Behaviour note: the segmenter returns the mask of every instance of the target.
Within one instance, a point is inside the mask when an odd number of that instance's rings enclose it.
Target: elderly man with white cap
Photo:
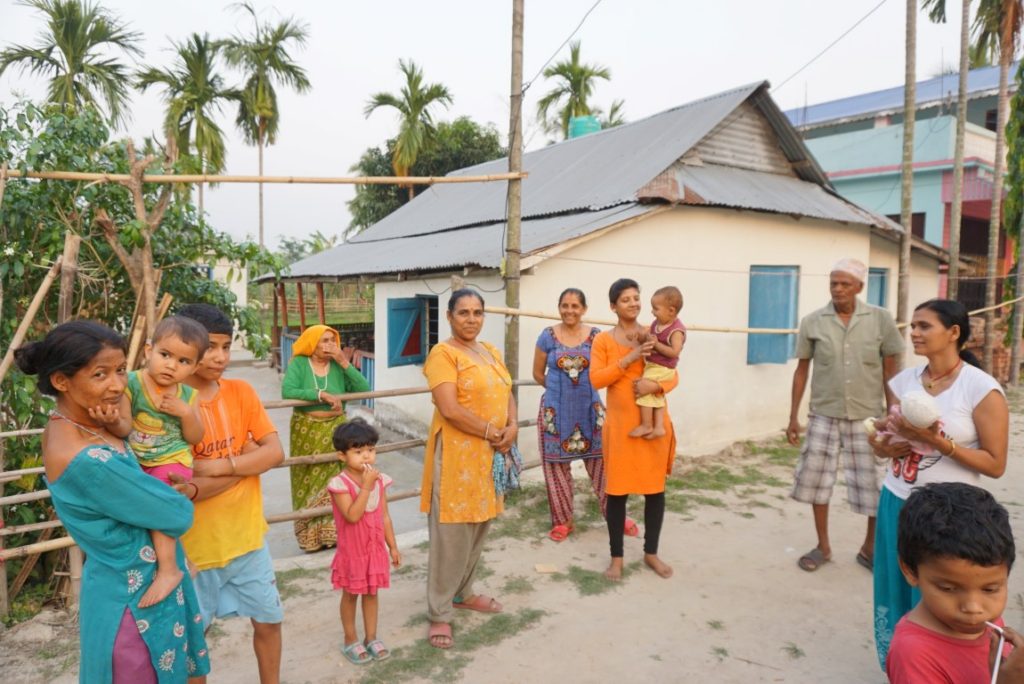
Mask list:
[[[830,274],[831,302],[801,319],[796,349],[797,367],[793,376],[790,419],[787,434],[788,441],[795,446],[799,444],[800,427],[798,415],[813,360],[813,369],[807,433],[796,470],[791,498],[811,504],[818,541],[817,546],[799,559],[798,566],[811,573],[832,559],[832,549],[828,532],[829,503],[837,475],[840,453],[845,455],[845,477],[849,504],[852,510],[868,517],[866,537],[856,556],[857,562],[869,569],[873,569],[875,521],[880,489],[878,468],[862,423],[865,418],[882,415],[894,399],[886,383],[898,370],[904,343],[889,311],[867,304],[857,298],[866,281],[867,267],[857,259],[843,258],[834,265]]]

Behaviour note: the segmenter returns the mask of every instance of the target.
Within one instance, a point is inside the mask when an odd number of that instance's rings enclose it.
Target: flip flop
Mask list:
[[[498,613],[502,612],[502,606],[495,598],[485,595],[479,594],[474,597],[472,601],[464,602],[457,600],[453,601],[453,607],[461,609],[466,609],[484,613]]]
[[[372,661],[372,657],[363,644],[357,641],[342,648],[343,655],[352,663],[356,665],[365,665]]]
[[[798,561],[798,566],[803,570],[807,572],[813,572],[817,570],[831,559],[825,557],[823,553],[819,548],[815,548],[803,555]]]
[[[555,542],[562,542],[568,537],[570,533],[574,531],[574,527],[567,525],[555,525],[550,531],[548,537]]]
[[[444,650],[451,648],[454,643],[452,636],[451,624],[445,623],[439,623],[431,622],[428,632],[428,642],[432,647]],[[434,642],[435,637],[444,637],[448,639],[448,645],[439,645]]]
[[[859,551],[856,557],[856,562],[868,570],[873,572],[873,557],[868,557],[863,551]]]
[[[631,518],[627,517],[625,521],[624,530],[624,535],[626,536],[635,537],[639,535],[639,529],[635,521]]]
[[[380,639],[376,639],[365,643],[365,646],[374,660],[378,661],[387,659],[391,655],[389,650]]]

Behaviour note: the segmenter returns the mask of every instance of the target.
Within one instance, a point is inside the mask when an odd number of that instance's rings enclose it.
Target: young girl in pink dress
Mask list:
[[[343,655],[351,662],[359,665],[389,657],[390,652],[377,637],[378,604],[377,590],[389,586],[390,573],[388,551],[391,564],[398,568],[401,560],[387,506],[385,489],[392,483],[392,479],[374,468],[379,433],[363,420],[357,418],[338,426],[333,435],[333,444],[344,467],[343,471],[328,482],[337,533],[336,552],[331,566],[333,588],[343,590],[340,606],[340,612],[344,635]],[[359,641],[355,622],[357,603],[361,595],[365,640]]]

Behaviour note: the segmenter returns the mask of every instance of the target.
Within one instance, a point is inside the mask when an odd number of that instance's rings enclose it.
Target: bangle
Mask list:
[[[231,473],[230,473],[232,476],[236,474],[236,463],[233,456],[229,455],[228,458],[230,462],[231,468]]]
[[[956,450],[957,446],[955,442],[952,438],[948,437],[946,438],[950,443],[950,449],[948,453],[942,454],[947,457],[952,457]]]
[[[319,402],[323,402],[322,397],[324,390],[318,390],[317,399]]]
[[[187,483],[194,487],[195,493],[190,497],[188,497],[190,501],[195,501],[199,494],[199,490],[198,485],[197,485],[193,482],[191,482]]]
[[[490,421],[488,421],[485,426],[483,437],[485,440],[489,439],[489,433],[490,429],[492,426]]]

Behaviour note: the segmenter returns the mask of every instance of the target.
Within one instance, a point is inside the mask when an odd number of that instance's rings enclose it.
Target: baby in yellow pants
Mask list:
[[[659,288],[652,296],[651,305],[655,321],[650,325],[649,338],[654,340],[654,350],[646,360],[642,377],[659,383],[670,378],[675,369],[686,338],[686,328],[677,317],[683,306],[683,298],[679,289],[673,286]],[[641,423],[629,433],[629,437],[657,438],[665,435],[664,420],[666,401],[663,395],[653,393],[639,396],[635,402],[640,407]]]

